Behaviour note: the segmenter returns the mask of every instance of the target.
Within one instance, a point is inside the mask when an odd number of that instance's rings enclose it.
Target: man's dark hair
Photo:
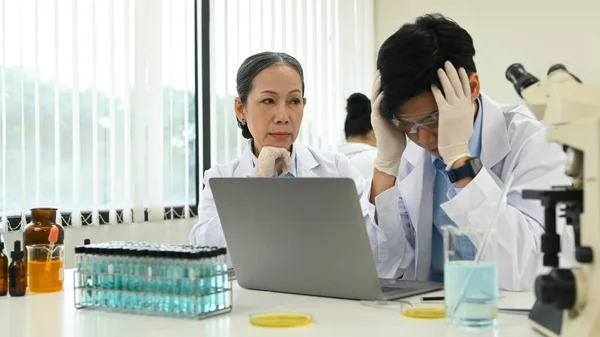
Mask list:
[[[371,103],[368,97],[361,93],[354,93],[348,98],[346,107],[347,115],[345,120],[344,129],[346,138],[354,136],[365,136],[372,130],[371,119]]]
[[[253,55],[244,60],[238,70],[236,81],[236,86],[237,92],[242,104],[246,104],[249,95],[252,89],[252,84],[255,77],[264,70],[274,65],[288,65],[297,71],[302,82],[302,95],[304,95],[305,86],[302,67],[298,61],[293,57],[285,53],[279,52],[262,52]],[[238,128],[242,129],[242,136],[247,139],[253,138],[247,125],[244,125],[237,119]]]
[[[377,62],[377,67],[381,74],[381,83],[384,96],[381,107],[381,112],[384,118],[391,120],[399,107],[411,98],[430,90],[431,85],[441,86],[437,74],[437,70],[443,67],[445,61],[449,60],[457,69],[463,67],[469,75],[477,71],[473,60],[475,51],[472,38],[469,33],[452,20],[439,14],[429,14],[417,18],[415,22],[404,25],[384,42],[379,51]]]

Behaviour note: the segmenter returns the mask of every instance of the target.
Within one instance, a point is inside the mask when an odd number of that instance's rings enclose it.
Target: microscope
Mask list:
[[[523,190],[523,198],[540,200],[545,210],[545,232],[542,236],[541,245],[544,266],[552,268],[548,274],[538,276],[535,283],[536,303],[529,316],[533,328],[544,336],[581,337],[600,337],[600,85],[583,84],[560,63],[549,68],[546,79],[541,81],[526,71],[522,65],[517,63],[507,69],[506,76],[535,115],[549,126],[545,137],[550,141],[562,144],[567,154],[566,174],[573,180],[571,186],[556,186],[549,190]],[[575,257],[579,265],[569,269],[559,267],[560,237],[556,231],[557,206],[567,225],[572,226],[575,242]]]

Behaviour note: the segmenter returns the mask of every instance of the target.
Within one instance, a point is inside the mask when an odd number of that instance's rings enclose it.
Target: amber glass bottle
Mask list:
[[[27,288],[27,271],[25,262],[23,261],[24,253],[21,247],[21,242],[17,240],[14,245],[14,249],[11,253],[11,257],[12,261],[9,267],[9,292],[10,296],[14,297],[18,297],[25,296]]]
[[[8,272],[8,260],[7,256],[3,254],[4,246],[4,242],[0,241],[0,296],[6,296],[8,292],[8,285],[9,281]]]
[[[35,244],[49,244],[48,240],[52,227],[55,226],[59,228],[59,232],[57,244],[64,244],[64,228],[55,222],[57,211],[55,208],[37,208],[31,210],[31,221],[25,228],[23,234],[24,247]]]

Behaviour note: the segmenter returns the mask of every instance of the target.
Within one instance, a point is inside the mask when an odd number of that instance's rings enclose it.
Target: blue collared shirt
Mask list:
[[[439,282],[443,282],[444,264],[442,227],[448,225],[457,226],[447,215],[441,207],[441,205],[460,192],[460,188],[456,188],[449,180],[445,164],[441,158],[430,155],[433,164],[436,169],[436,174],[433,192],[433,219],[431,267],[430,280]],[[478,107],[478,111],[473,128],[473,134],[469,140],[469,151],[472,157],[479,157],[481,153],[481,140],[483,112],[481,96],[477,97]],[[463,256],[474,256],[475,248],[469,240],[463,244],[461,248]]]
[[[293,167],[291,172],[287,172],[287,173],[280,176],[278,175],[277,171],[274,171],[273,176],[274,177],[287,178],[293,177],[297,177],[297,159],[296,152],[293,145],[292,146],[291,159],[294,164],[294,167]],[[252,162],[253,168],[254,168],[258,159],[257,158],[254,154],[252,150],[250,151],[252,158]],[[253,145],[251,141],[249,143],[252,147],[253,149]]]

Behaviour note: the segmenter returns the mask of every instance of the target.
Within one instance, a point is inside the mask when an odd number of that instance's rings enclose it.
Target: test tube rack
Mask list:
[[[227,269],[225,248],[172,245],[161,245],[142,243],[118,242],[109,242],[100,244],[81,246],[76,247],[77,268],[74,274],[74,304],[77,309],[83,308],[107,311],[201,319],[232,311],[232,282]]]

